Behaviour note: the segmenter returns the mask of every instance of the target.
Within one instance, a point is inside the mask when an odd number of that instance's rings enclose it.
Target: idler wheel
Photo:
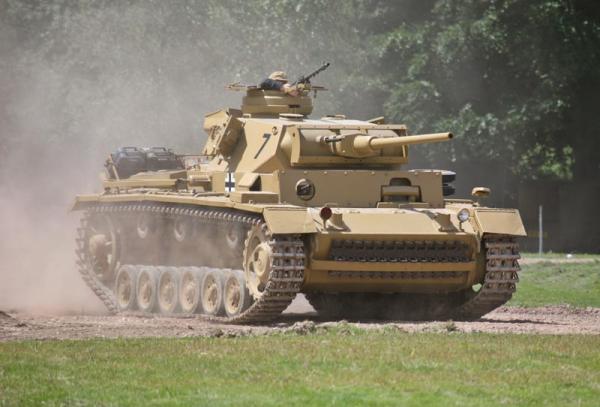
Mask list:
[[[190,223],[183,217],[177,217],[173,223],[173,235],[176,241],[180,243],[186,241],[190,237],[191,231]]]
[[[118,266],[118,251],[117,232],[111,220],[108,216],[101,214],[97,214],[90,219],[87,231],[87,249],[92,268],[100,280],[106,282],[110,281],[114,278],[116,270]]]
[[[269,246],[270,235],[265,225],[254,225],[248,233],[244,253],[244,268],[247,285],[249,291],[255,299],[259,299],[262,295],[265,289],[272,269],[273,256],[270,244]]]
[[[176,268],[172,267],[161,267],[160,276],[158,282],[158,305],[162,314],[171,314],[175,312],[178,306],[179,284],[179,276]]]
[[[227,316],[232,317],[239,315],[248,308],[251,303],[251,297],[246,287],[245,278],[242,272],[236,271],[232,271],[227,277],[224,284],[224,306]]]
[[[199,311],[200,305],[200,299],[201,295],[200,290],[203,275],[204,275],[203,271],[193,268],[188,268],[183,271],[180,279],[179,290],[179,300],[180,308],[183,313],[190,314]]]
[[[202,279],[201,288],[201,301],[203,313],[211,316],[222,315],[223,311],[223,288],[222,279],[218,272],[212,270],[208,270]]]
[[[115,287],[117,305],[120,311],[136,309],[136,286],[137,270],[135,266],[127,265],[123,265],[119,270],[116,278]]]
[[[138,309],[144,312],[153,312],[157,306],[157,283],[156,270],[150,266],[142,268],[138,275],[137,282],[136,296],[137,300]]]

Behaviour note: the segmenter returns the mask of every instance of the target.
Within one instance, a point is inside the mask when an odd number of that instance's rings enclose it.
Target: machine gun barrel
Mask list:
[[[307,75],[300,76],[300,78],[293,83],[292,82],[292,86],[300,84],[305,84],[310,83],[310,80],[321,72],[328,68],[331,64],[329,62],[325,62],[318,69],[311,73]]]

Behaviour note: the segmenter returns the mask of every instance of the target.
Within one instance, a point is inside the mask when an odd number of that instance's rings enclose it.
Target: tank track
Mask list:
[[[477,319],[503,305],[512,298],[519,280],[518,273],[520,269],[518,262],[520,257],[518,245],[513,237],[493,235],[484,236],[484,242],[486,269],[483,283],[478,291],[471,290],[457,295],[398,294],[350,293],[341,295],[316,293],[307,293],[307,298],[313,307],[325,316],[335,318],[346,317],[352,318],[415,319],[441,319],[472,320]],[[443,279],[446,273],[431,274]]]
[[[273,258],[273,263],[269,278],[261,297],[254,301],[250,307],[238,315],[231,317],[219,317],[196,314],[200,317],[220,322],[233,323],[251,323],[271,321],[287,308],[301,288],[304,278],[304,266],[305,260],[304,243],[299,235],[270,235],[269,244]],[[112,314],[123,313],[118,308],[113,288],[106,285],[99,277],[94,268],[93,262],[85,249],[85,232],[91,216],[98,213],[115,214],[149,212],[158,216],[185,216],[204,223],[221,224],[236,222],[248,227],[256,226],[266,228],[264,221],[258,216],[250,214],[240,214],[227,209],[209,208],[185,208],[174,205],[158,204],[121,204],[105,205],[99,204],[88,209],[82,217],[77,233],[76,244],[77,263],[83,279]],[[221,268],[209,267],[209,269],[223,274],[231,272],[231,268]],[[183,273],[187,267],[179,267]],[[161,267],[157,265],[144,267]]]
[[[477,319],[508,302],[516,290],[516,285],[519,281],[518,272],[520,268],[518,261],[520,258],[518,245],[513,237],[507,237],[490,235],[484,238],[486,269],[485,277],[480,289],[466,302],[461,305],[453,314],[455,319],[464,320]]]

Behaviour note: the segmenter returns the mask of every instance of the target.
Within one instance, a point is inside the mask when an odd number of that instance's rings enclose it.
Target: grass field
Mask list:
[[[520,281],[517,287],[517,292],[509,303],[509,305],[530,307],[537,306],[566,304],[578,307],[600,307],[600,262],[586,263],[555,264],[547,262],[521,266]]]
[[[451,332],[408,334],[389,327],[382,330],[362,330],[343,324],[306,335],[276,333],[272,335],[226,338],[87,340],[79,341],[33,341],[0,343],[0,406],[29,405],[246,405],[509,405],[598,405],[600,398],[600,336],[498,335]],[[561,264],[541,263],[524,266],[518,291],[510,305],[529,306],[564,304],[600,307],[600,262],[581,264]]]
[[[281,334],[267,336],[223,338],[66,341],[11,343],[0,343],[0,405],[173,405],[400,405],[597,405],[600,395],[600,336],[538,336],[447,333],[443,334],[407,334],[393,330],[365,331],[343,327],[307,335]]]
[[[567,253],[549,252],[545,252],[540,255],[538,252],[521,252],[522,258],[549,259],[547,260],[563,259],[567,259]],[[572,253],[570,259],[596,259],[600,261],[600,254],[578,253]]]

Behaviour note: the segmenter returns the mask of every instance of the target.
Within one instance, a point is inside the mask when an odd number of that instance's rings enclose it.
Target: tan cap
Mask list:
[[[288,82],[287,75],[284,71],[274,71],[269,77],[269,79],[284,82]]]

